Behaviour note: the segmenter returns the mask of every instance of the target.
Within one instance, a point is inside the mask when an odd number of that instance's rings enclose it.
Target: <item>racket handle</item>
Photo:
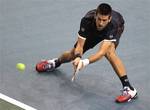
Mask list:
[[[75,79],[75,78],[79,71],[79,69],[82,65],[82,62],[80,61],[74,73],[72,79],[72,83]]]

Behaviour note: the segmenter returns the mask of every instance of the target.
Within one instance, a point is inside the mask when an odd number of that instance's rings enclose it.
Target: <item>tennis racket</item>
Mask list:
[[[74,82],[74,80],[75,80],[80,68],[81,68],[82,64],[82,61],[80,61],[77,67],[74,71],[72,78],[72,82]]]

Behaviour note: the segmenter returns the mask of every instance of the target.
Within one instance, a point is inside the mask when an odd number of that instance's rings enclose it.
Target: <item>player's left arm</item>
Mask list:
[[[89,57],[89,58],[81,60],[80,60],[79,64],[81,65],[77,65],[81,67],[78,67],[79,69],[80,70],[86,66],[91,63],[93,63],[101,59],[109,50],[113,42],[109,40],[105,40],[103,41],[102,41],[99,48],[97,52]]]
[[[103,40],[105,41],[102,41],[98,50],[95,54],[92,55],[88,58],[89,62],[89,63],[93,63],[101,59],[108,51],[112,44],[112,41],[106,40],[108,41]]]

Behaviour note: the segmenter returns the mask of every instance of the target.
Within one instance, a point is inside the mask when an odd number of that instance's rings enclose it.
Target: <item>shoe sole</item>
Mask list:
[[[120,102],[116,100],[116,103],[123,103],[132,102],[130,101],[134,100],[138,98],[137,92],[134,97],[131,98],[126,101],[122,102]]]
[[[137,92],[134,97],[131,98],[127,101],[129,102],[138,98]]]

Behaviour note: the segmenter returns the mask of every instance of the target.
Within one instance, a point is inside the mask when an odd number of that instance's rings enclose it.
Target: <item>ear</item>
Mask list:
[[[109,21],[110,22],[112,18],[112,16],[110,16]]]

